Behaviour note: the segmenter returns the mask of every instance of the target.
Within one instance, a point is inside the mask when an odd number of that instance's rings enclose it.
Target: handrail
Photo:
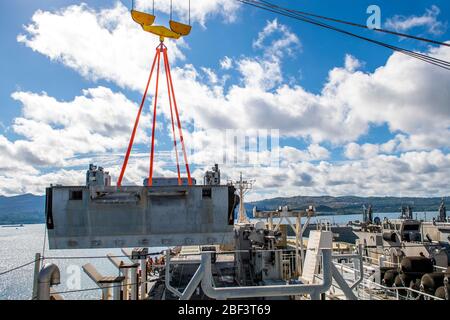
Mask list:
[[[366,284],[367,286],[372,285],[377,287],[385,292],[388,291],[397,291],[403,290],[413,292],[426,297],[436,300],[445,300],[440,298],[426,293],[421,291],[416,290],[412,288],[406,287],[387,287],[375,282],[368,280],[370,279],[364,278],[362,282]],[[332,284],[333,287],[341,289],[340,288],[340,287],[334,284]],[[318,275],[315,275],[315,278],[320,279],[322,278]],[[335,268],[338,269],[339,271],[339,268]]]
[[[444,272],[446,272],[447,268],[446,267],[436,266],[438,265],[433,265],[433,268],[436,270],[440,270]],[[389,264],[396,267],[400,266],[400,263],[398,263],[387,261],[383,261],[383,263]],[[363,256],[364,259],[368,259],[372,261],[378,261],[378,259],[368,256]]]
[[[356,271],[360,273],[359,279],[354,282],[350,288],[350,289],[354,289],[356,286],[360,284],[364,277],[364,265],[362,253],[362,246],[360,243],[358,246],[358,253],[352,254],[341,254],[333,255],[332,257],[333,259],[346,258],[355,259],[359,260],[359,271]]]
[[[337,289],[342,290],[342,288],[338,285],[340,284],[335,285],[337,284],[332,283],[332,287],[337,288]],[[314,278],[317,279],[321,280],[322,279],[320,275],[314,275]]]
[[[403,290],[413,292],[426,297],[436,300],[445,300],[440,298],[426,293],[421,291],[419,291],[409,287],[394,287],[396,286],[391,287],[387,287],[377,283],[368,281],[368,279],[364,279],[364,282],[368,282],[371,284],[375,284],[377,286],[382,287],[380,288],[390,291],[388,290],[400,291],[398,290]]]
[[[383,263],[386,263],[394,266],[398,266],[400,264],[398,263],[392,262],[385,260],[387,261],[383,261]],[[374,261],[378,262],[378,259],[368,256],[363,256],[363,258],[368,259],[372,261]]]
[[[367,278],[365,278],[361,281],[367,285],[369,284],[377,287],[386,291],[394,290],[395,291],[404,290],[419,294],[420,295],[425,296],[431,298],[435,300],[445,300],[440,298],[426,293],[421,291],[416,290],[412,288],[406,287],[388,287],[380,284],[376,282],[371,281]],[[348,266],[338,263],[334,263],[341,267],[341,269],[346,269],[351,271],[349,272],[360,272],[360,271]]]

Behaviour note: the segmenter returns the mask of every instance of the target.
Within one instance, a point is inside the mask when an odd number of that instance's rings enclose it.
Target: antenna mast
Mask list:
[[[256,180],[243,180],[242,173],[241,171],[240,174],[240,180],[236,181],[230,183],[235,186],[237,189],[238,194],[240,199],[239,206],[238,224],[245,224],[250,222],[246,214],[245,206],[244,197],[252,188],[255,181]]]

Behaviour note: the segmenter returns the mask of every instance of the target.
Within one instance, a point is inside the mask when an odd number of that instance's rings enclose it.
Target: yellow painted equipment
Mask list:
[[[192,27],[189,25],[178,22],[171,20],[169,22],[171,30],[176,33],[182,36],[186,36],[189,35],[190,32]]]
[[[131,14],[134,21],[142,26],[149,26],[153,24],[156,17],[153,15],[138,11],[134,10],[131,10]]]
[[[163,26],[149,26],[143,25],[145,26],[142,26],[144,30],[153,34],[160,36],[160,38],[166,38],[179,39],[181,35]]]
[[[152,26],[156,18],[155,15],[145,13],[140,11],[134,10],[134,0],[131,12],[132,18],[134,21],[142,26],[143,30],[156,35],[160,37],[161,42],[163,42],[165,38],[178,39],[181,37],[189,35],[191,31],[192,27],[190,24],[184,24],[170,19],[169,23],[170,29],[164,26]],[[170,18],[172,18],[172,3],[171,1]],[[190,21],[190,1],[189,3],[189,23]],[[154,12],[154,6],[153,9]]]

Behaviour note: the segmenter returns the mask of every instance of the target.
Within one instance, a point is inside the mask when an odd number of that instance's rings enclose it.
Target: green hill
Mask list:
[[[24,223],[28,224],[41,223],[45,222],[45,196],[37,196],[30,194],[22,195],[11,197],[0,196],[0,224],[15,224]]]
[[[321,196],[314,197],[304,196],[294,196],[296,197],[276,198],[247,203],[246,206],[247,211],[250,215],[254,205],[260,210],[275,210],[280,206],[287,205],[293,209],[305,209],[310,205],[315,205],[317,213],[328,214],[360,214],[363,205],[373,204],[374,212],[386,213],[384,212],[399,212],[402,205],[412,205],[415,212],[432,211],[437,211],[441,200],[439,197],[429,198],[407,197],[367,197],[345,196],[341,197]],[[10,197],[0,196],[0,224],[22,224],[45,223],[45,197],[28,194],[18,196]],[[445,197],[446,203],[450,203],[450,197]]]
[[[386,213],[387,212],[399,212],[402,205],[412,205],[414,212],[434,211],[438,210],[442,198],[438,197],[430,198],[408,197],[368,197],[346,196],[339,197],[323,196],[309,197],[311,196],[295,196],[293,197],[268,199],[249,203],[246,205],[250,210],[254,205],[259,210],[275,210],[280,206],[287,205],[292,209],[306,209],[310,205],[314,205],[318,213],[351,214],[356,214],[361,213],[363,205],[372,204],[374,212]],[[446,203],[449,203],[450,197],[445,198]]]

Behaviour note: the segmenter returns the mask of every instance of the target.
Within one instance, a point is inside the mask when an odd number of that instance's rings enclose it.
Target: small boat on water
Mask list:
[[[13,225],[3,225],[0,227],[5,228],[20,228],[25,226],[22,224],[15,224]]]

